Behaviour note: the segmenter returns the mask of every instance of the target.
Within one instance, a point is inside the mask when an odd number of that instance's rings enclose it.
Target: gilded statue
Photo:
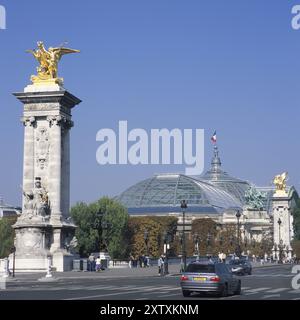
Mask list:
[[[276,189],[275,195],[286,195],[286,183],[288,175],[288,173],[286,172],[283,173],[275,176],[275,177],[273,181],[274,185],[275,185]]]
[[[28,50],[25,52],[31,53],[35,58],[38,61],[39,65],[37,68],[37,75],[31,77],[31,81],[35,84],[43,83],[47,82],[58,83],[62,83],[62,79],[58,78],[58,64],[62,56],[68,54],[75,53],[79,53],[79,50],[71,49],[63,47],[55,47],[57,48],[50,47],[47,51],[43,42],[39,41],[37,44],[38,49]]]

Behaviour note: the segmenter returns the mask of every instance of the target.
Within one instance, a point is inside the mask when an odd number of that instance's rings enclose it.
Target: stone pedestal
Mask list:
[[[287,258],[289,259],[292,258],[292,251],[291,242],[294,236],[293,229],[293,218],[291,214],[291,197],[284,192],[280,193],[276,192],[274,195],[272,200],[273,206],[273,238],[274,242],[273,253],[273,258],[279,260],[280,253],[282,259]]]
[[[70,196],[70,130],[73,125],[71,118],[71,109],[81,101],[67,91],[59,84],[48,84],[43,85],[28,85],[23,92],[13,94],[25,105],[22,120],[24,127],[24,151],[23,174],[23,195],[22,214],[14,226],[16,234],[15,244],[16,250],[16,258],[15,263],[16,271],[24,272],[41,271],[47,270],[49,255],[52,260],[52,266],[57,271],[66,271],[72,269],[72,255],[68,250],[70,242],[74,236],[75,226],[72,222],[69,214]]]

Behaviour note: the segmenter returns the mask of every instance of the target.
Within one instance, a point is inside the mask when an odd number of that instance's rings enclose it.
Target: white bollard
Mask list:
[[[52,266],[51,257],[48,257],[48,264],[47,273],[45,277],[47,278],[51,278],[53,277],[52,274]]]
[[[4,278],[8,278],[9,276],[9,262],[8,258],[5,258],[4,261],[4,272],[2,277]]]

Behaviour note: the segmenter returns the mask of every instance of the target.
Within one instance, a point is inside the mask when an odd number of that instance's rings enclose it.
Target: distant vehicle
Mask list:
[[[243,259],[235,259],[237,260],[232,260],[228,261],[228,265],[232,272],[233,273],[237,275],[247,275],[245,274],[251,275],[252,273],[252,267],[251,263],[247,260]]]
[[[195,292],[200,293],[214,293],[220,296],[225,297],[230,294],[237,295],[241,295],[241,280],[236,277],[231,271],[226,264],[217,262],[216,263],[208,261],[203,261],[199,262],[194,262],[188,265],[186,271],[182,274],[181,278],[181,282],[182,293],[184,297],[189,297],[191,293]]]

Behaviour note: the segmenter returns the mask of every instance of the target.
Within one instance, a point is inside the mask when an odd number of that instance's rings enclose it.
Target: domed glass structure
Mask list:
[[[217,187],[227,192],[243,203],[245,202],[245,193],[248,188],[249,190],[250,184],[246,181],[244,181],[233,177],[228,174],[221,169],[221,161],[219,155],[219,151],[216,145],[214,148],[214,154],[211,163],[211,169],[198,179],[204,180]]]
[[[230,207],[241,207],[242,205],[239,200],[227,192],[207,182],[180,174],[160,174],[140,182],[131,187],[116,198],[120,202],[127,208],[130,214],[157,214],[181,212],[180,203],[184,198],[188,203],[188,211],[195,213],[216,213],[221,212]]]

